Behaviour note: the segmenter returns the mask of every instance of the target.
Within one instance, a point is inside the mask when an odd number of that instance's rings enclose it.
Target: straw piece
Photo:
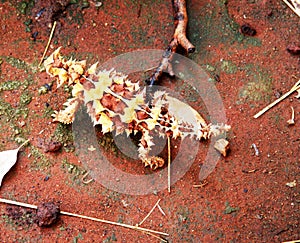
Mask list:
[[[291,118],[287,121],[288,125],[294,125],[295,123],[295,111],[293,107],[291,105],[292,115],[291,113]]]
[[[208,182],[206,181],[202,182],[201,184],[193,185],[194,188],[202,188],[208,184]]]
[[[296,2],[292,2],[292,4],[288,1],[287,0],[283,0],[284,2],[285,3],[286,3],[291,10],[300,17],[300,8],[296,6],[298,5],[295,4],[297,4]]]
[[[145,233],[160,240],[163,242],[169,243],[168,242],[168,241],[163,238],[149,232],[143,232]]]

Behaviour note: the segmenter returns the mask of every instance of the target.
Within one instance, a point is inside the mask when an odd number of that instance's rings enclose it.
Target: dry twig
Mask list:
[[[115,222],[107,220],[101,219],[96,218],[83,215],[72,213],[64,211],[60,211],[60,214],[79,218],[86,219],[94,221],[108,224],[122,227],[136,230],[144,232],[153,235],[151,234],[156,234],[166,236],[170,235],[169,234],[162,232],[136,226],[126,224],[122,223]],[[18,206],[25,207],[33,209],[37,209],[37,206],[30,204],[14,201],[6,199],[0,198],[0,202]]]
[[[201,188],[207,185],[208,183],[209,182],[206,181],[202,182],[202,183],[197,185],[193,185],[194,188]]]
[[[281,101],[283,100],[293,93],[293,92],[298,91],[300,94],[300,80],[297,81],[299,82],[296,82],[294,86],[287,92],[279,98],[267,106],[259,112],[253,116],[255,117],[253,118],[257,118],[264,114],[266,112]]]
[[[176,51],[180,44],[189,54],[195,51],[194,45],[187,39],[186,34],[186,30],[188,21],[188,17],[186,7],[186,0],[172,0],[172,3],[174,11],[174,19],[175,29],[174,33],[173,38],[169,43],[163,55],[160,63],[151,77],[147,80],[151,86],[155,84],[158,80],[162,74],[165,69],[172,76],[174,76],[174,73],[172,69],[171,63],[172,56]]]
[[[294,125],[295,123],[295,112],[293,107],[291,106],[292,113],[291,117],[292,118],[287,121],[288,125]]]

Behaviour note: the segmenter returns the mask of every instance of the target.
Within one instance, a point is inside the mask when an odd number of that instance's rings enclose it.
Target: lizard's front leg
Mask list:
[[[138,150],[139,154],[139,158],[141,159],[145,166],[150,166],[150,168],[154,170],[164,165],[164,159],[160,157],[156,156],[150,156],[149,154],[151,150],[151,148],[154,144],[152,140],[153,138],[150,134],[149,130],[141,126],[139,126],[139,129],[142,133],[142,137],[141,137]]]

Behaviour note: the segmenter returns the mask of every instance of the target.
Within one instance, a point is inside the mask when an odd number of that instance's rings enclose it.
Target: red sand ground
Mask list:
[[[34,6],[24,1],[4,1],[0,4],[1,22],[0,34],[1,84],[0,94],[1,102],[0,114],[1,134],[0,151],[16,148],[19,140],[31,138],[32,142],[20,153],[16,166],[5,176],[0,192],[0,197],[37,205],[44,201],[59,201],[62,210],[134,225],[142,220],[158,200],[166,216],[156,209],[141,226],[169,233],[168,242],[278,242],[300,239],[299,216],[300,199],[299,190],[300,169],[299,102],[292,95],[258,119],[253,118],[254,114],[282,94],[290,89],[300,76],[299,69],[299,56],[288,53],[286,47],[291,44],[299,44],[299,18],[281,1],[206,1],[200,0],[188,1],[189,23],[189,39],[195,44],[197,51],[188,57],[208,72],[212,78],[220,79],[215,84],[221,96],[232,131],[228,135],[231,151],[228,157],[220,158],[214,171],[206,179],[207,185],[199,189],[192,186],[199,183],[199,175],[208,143],[199,143],[199,154],[188,172],[172,186],[170,195],[167,190],[142,196],[128,195],[108,190],[98,182],[83,184],[81,180],[85,168],[78,160],[72,142],[66,135],[70,134],[70,128],[51,122],[51,109],[60,109],[68,94],[62,90],[53,91],[39,95],[38,88],[53,80],[37,67],[47,42],[50,31],[49,25],[56,19],[58,23],[48,54],[61,45],[65,55],[88,60],[90,64],[105,61],[120,54],[139,49],[164,49],[171,38],[173,30],[171,1],[104,1],[98,9],[91,0],[89,7],[83,8],[87,2],[81,1],[65,8],[50,1],[38,1]],[[41,228],[34,223],[34,211],[0,204],[0,242],[160,242],[153,237],[140,232],[100,223],[64,216],[53,227]],[[114,157],[115,146],[106,138],[102,145],[107,148],[106,155],[112,160],[114,165],[130,173],[154,173],[123,156]],[[61,151],[45,153],[39,144],[51,137],[64,143]],[[239,31],[239,25],[249,23],[258,33],[253,37],[245,37]],[[286,121],[291,117],[291,105],[295,110],[296,125],[288,126]],[[188,97],[188,91],[179,86],[180,82],[169,84],[172,89],[181,91]],[[44,6],[46,10],[37,21],[36,15]],[[260,151],[257,157],[252,146],[253,142]],[[296,186],[290,187],[285,184],[296,180]],[[7,82],[15,81],[16,86],[10,87]],[[31,35],[37,31],[35,42]]]

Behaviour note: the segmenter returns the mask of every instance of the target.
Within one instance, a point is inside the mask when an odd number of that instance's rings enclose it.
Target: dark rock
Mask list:
[[[53,202],[44,202],[46,203],[41,203],[37,208],[36,223],[41,227],[46,227],[50,226],[56,222],[57,222],[58,218],[59,218],[60,210],[59,205],[58,205]]]

